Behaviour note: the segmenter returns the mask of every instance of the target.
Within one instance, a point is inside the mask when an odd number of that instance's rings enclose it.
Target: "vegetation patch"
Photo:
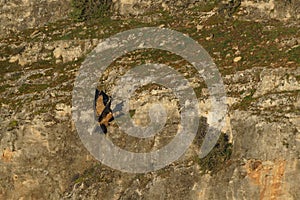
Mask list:
[[[11,122],[9,123],[7,128],[8,128],[9,131],[15,129],[18,125],[18,121],[14,120],[11,120],[13,121],[9,121]]]
[[[9,127],[14,127],[18,125],[18,122],[15,120],[14,120],[9,123]]]
[[[256,98],[253,98],[253,96],[256,90],[254,89],[249,92],[251,93],[242,99],[242,100],[236,108],[239,108],[243,110],[247,110],[251,104],[252,102],[256,100]]]
[[[38,73],[36,74],[34,74],[29,77],[28,78],[28,79],[33,80],[38,79],[44,76],[42,75],[44,74]]]
[[[18,64],[14,63],[10,63],[6,61],[0,61],[0,73],[1,75],[7,73],[11,72],[15,72],[19,70],[20,70],[20,66]]]
[[[129,114],[131,118],[135,115],[136,110],[129,110]]]
[[[72,0],[71,3],[73,9],[71,13],[71,17],[75,20],[80,21],[84,21],[97,18],[100,18],[108,15],[110,11],[110,8],[112,4],[112,0]]]
[[[48,88],[50,86],[47,84],[24,84],[22,85],[21,85],[19,89],[18,89],[21,94],[24,94],[36,92],[40,92]]]
[[[4,84],[6,85],[1,85],[0,88],[0,93],[2,93],[6,91],[6,89],[10,88],[11,86],[8,84]]]
[[[195,160],[199,165],[201,168],[203,174],[208,173],[214,174],[221,170],[222,169],[224,169],[227,162],[230,158],[232,153],[232,145],[229,141],[228,135],[221,133],[215,146],[214,147],[206,157],[200,159],[198,155],[196,155]],[[196,136],[194,140],[194,145],[196,145],[198,149],[199,148],[200,148],[207,133],[207,132],[209,125],[207,124],[207,120],[205,117],[201,117],[199,121],[198,131]]]
[[[227,135],[222,133],[219,138],[218,142],[215,146],[207,156],[201,159],[198,158],[198,162],[204,174],[209,172],[212,174],[214,174],[222,169],[224,169],[224,165],[225,166],[227,161],[229,160],[232,153],[232,145],[233,144],[229,143],[229,139]]]
[[[300,63],[300,55],[299,57],[300,53],[300,45],[292,49],[288,52],[287,57],[288,57],[290,61],[294,61],[295,62]],[[300,79],[299,77],[298,80]]]
[[[191,11],[194,12],[208,12],[215,8],[220,2],[220,0],[213,0],[209,1],[202,1],[196,6],[194,6],[188,9]]]

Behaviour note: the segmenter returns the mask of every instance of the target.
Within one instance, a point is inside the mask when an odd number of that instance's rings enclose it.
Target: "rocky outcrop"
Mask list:
[[[218,199],[225,195],[229,199],[250,199],[249,197],[256,199],[296,199],[300,196],[295,187],[299,174],[297,174],[297,166],[299,166],[299,150],[298,146],[299,140],[295,137],[290,137],[290,135],[297,135],[295,128],[288,120],[274,123],[266,122],[261,117],[255,116],[251,116],[246,113],[235,112],[232,123],[235,141],[234,157],[239,160],[238,164],[233,162],[226,172],[221,172],[216,178],[212,178],[207,185],[215,184],[216,188],[206,191],[212,199]],[[242,129],[248,130],[242,134]],[[284,138],[290,138],[289,142]],[[226,189],[220,189],[226,186]],[[242,124],[241,120],[245,121]],[[267,139],[270,135],[272,137]],[[241,161],[239,158],[243,158]]]
[[[234,12],[239,11],[238,6],[242,7],[241,8],[240,12],[247,15],[247,18],[255,19],[254,18],[262,20],[262,19],[271,18],[281,20],[296,19],[300,19],[300,1],[296,0],[292,1],[284,0],[286,1],[276,0],[264,0],[258,1],[248,0],[244,1],[238,0],[228,1],[224,1],[219,1],[219,9],[224,10],[231,15],[233,11]],[[113,7],[116,12],[122,15],[137,15],[157,9],[176,12],[177,11],[181,11],[187,8],[197,6],[201,7],[205,7],[207,3],[205,1],[199,0],[162,1],[143,0],[113,0]]]
[[[169,11],[174,10],[172,11],[185,9],[191,7],[196,4],[200,0],[173,0],[167,1],[161,0],[157,1],[153,0],[113,0],[113,9],[118,13],[122,15],[138,15],[143,14],[146,12],[157,10],[161,10]]]
[[[40,0],[0,0],[0,37],[2,35],[13,34],[20,30],[28,28],[40,26],[46,24],[50,22],[54,22],[60,20],[66,19],[70,10],[70,0],[46,0],[48,1]]]
[[[285,1],[277,0],[259,1],[245,0],[247,1],[242,1],[241,7],[245,8],[245,12],[248,14],[248,18],[251,19],[260,19],[269,18],[281,20],[287,20],[292,19],[299,20],[300,18],[300,1],[298,0],[283,0]]]
[[[3,0],[0,3],[0,35],[14,34],[20,30],[41,26],[47,23],[67,19],[72,9],[70,0],[65,0],[61,1],[55,0],[48,1],[38,0],[24,0],[20,1],[10,0],[7,1]],[[258,1],[246,0],[248,1],[233,0],[235,1],[217,1],[218,9],[231,15],[235,12],[239,12],[247,18],[262,20],[271,18],[281,20],[296,19],[300,19],[300,1],[296,0],[292,1],[285,0],[285,1],[276,0]],[[183,11],[189,8],[195,7],[202,8],[206,8],[208,4],[213,4],[202,0],[176,0],[166,1],[162,0],[158,1],[152,0],[112,0],[112,10],[114,15],[122,15],[126,16],[133,15],[140,15],[154,11],[162,10],[174,13]]]
[[[203,159],[199,159],[198,152],[208,127],[214,126],[207,120],[211,105],[208,91],[203,79],[191,65],[179,56],[162,51],[151,50],[147,51],[127,52],[124,57],[117,58],[99,78],[99,87],[103,87],[109,95],[121,77],[134,66],[146,63],[162,63],[171,66],[186,78],[198,97],[200,112],[200,125],[195,139],[186,152],[178,160],[159,170],[142,174],[125,173],[104,165],[91,156],[78,136],[72,117],[72,93],[74,86],[74,80],[85,57],[100,41],[120,31],[145,26],[145,20],[137,20],[154,17],[150,14],[139,18],[123,20],[106,20],[90,23],[77,23],[66,21],[25,30],[8,36],[1,35],[0,44],[0,199],[210,199],[214,200],[225,199],[279,199],[296,200],[300,199],[299,187],[300,145],[300,92],[299,49],[300,39],[298,21],[291,21],[294,26],[276,21],[244,21],[245,17],[250,17],[252,8],[256,9],[257,4],[252,1],[250,13],[242,13],[250,7],[250,1],[244,1],[230,19],[220,16],[219,8],[212,8],[206,11],[190,8],[171,15],[155,15],[157,20],[147,21],[147,25],[165,27],[181,31],[198,41],[214,59],[221,73],[226,88],[228,111],[226,118],[226,123],[218,142],[209,155]],[[148,113],[154,103],[162,103],[168,115],[164,129],[160,133],[149,139],[141,139],[130,136],[121,131],[116,122],[112,122],[108,129],[107,138],[119,147],[134,152],[148,152],[161,148],[172,141],[179,127],[181,109],[179,109],[178,100],[170,89],[157,85],[148,85],[139,89],[131,98],[129,114],[135,124],[146,127],[152,120]],[[126,3],[133,13],[140,14],[153,7],[145,3],[141,13],[136,6],[131,7],[135,1],[114,1]],[[279,14],[271,15],[266,6],[256,11],[266,14],[264,19],[277,18]],[[168,1],[171,10],[176,1]],[[25,26],[37,25],[29,20]],[[16,22],[14,31],[21,28]],[[126,6],[117,8],[126,12]],[[22,1],[22,5],[30,1]],[[47,5],[55,1],[47,1]],[[165,7],[158,1],[159,6]],[[3,26],[9,24],[8,20]]]

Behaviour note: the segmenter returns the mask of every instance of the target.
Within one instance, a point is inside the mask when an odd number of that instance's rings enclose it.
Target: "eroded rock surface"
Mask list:
[[[0,11],[1,9],[0,16],[0,35],[11,34],[18,32],[20,30],[24,29],[43,25],[50,22],[54,22],[59,20],[66,19],[70,9],[70,0],[62,0],[64,1],[52,0],[47,1],[39,0],[20,0],[22,1],[16,0],[2,0],[0,3]]]
[[[300,73],[299,46],[300,30],[297,21],[286,23],[265,20],[255,21],[243,21],[253,13],[243,13],[246,5],[251,1],[244,1],[236,11],[225,18],[218,7],[204,7],[187,8],[177,13],[168,14],[154,13],[134,19],[118,20],[106,19],[91,23],[77,23],[66,21],[26,30],[17,34],[0,36],[0,107],[0,199],[217,199],[299,199],[300,149]],[[198,152],[208,127],[212,126],[207,119],[211,108],[210,95],[204,80],[190,64],[178,55],[156,50],[126,52],[124,56],[116,59],[99,78],[99,87],[110,94],[121,77],[134,66],[149,63],[161,63],[171,66],[185,77],[194,90],[199,101],[200,112],[199,129],[193,142],[185,154],[175,162],[157,171],[141,174],[124,173],[104,165],[91,156],[79,138],[71,115],[74,80],[82,62],[89,52],[104,39],[118,32],[148,25],[171,28],[185,33],[201,44],[213,58],[222,76],[226,89],[228,110],[225,127],[216,146],[206,158],[199,159]],[[180,109],[176,98],[170,89],[157,85],[148,85],[136,91],[130,100],[129,113],[134,123],[146,127],[151,120],[148,111],[154,103],[162,103],[166,108],[168,115],[163,131],[151,138],[140,139],[127,135],[120,130],[116,122],[112,122],[106,137],[121,148],[135,152],[148,152],[158,149],[167,144],[175,137],[180,119]],[[283,16],[276,12],[276,4],[270,17]],[[286,1],[286,7],[293,3],[297,9],[298,1]],[[135,1],[121,1],[126,4]],[[254,8],[258,3],[250,3]]]

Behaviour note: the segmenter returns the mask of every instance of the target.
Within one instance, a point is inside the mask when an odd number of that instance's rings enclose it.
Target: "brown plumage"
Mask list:
[[[105,107],[104,103],[103,102],[103,96],[102,95],[98,96],[98,97],[96,101],[96,115],[99,116],[100,116],[103,111],[104,111]]]
[[[110,97],[102,91],[100,91],[97,89],[96,88],[95,96],[94,107],[95,111],[96,119],[98,122],[100,127],[105,135],[107,132],[107,127],[112,120],[114,119],[111,108],[110,109],[111,103],[111,97]]]

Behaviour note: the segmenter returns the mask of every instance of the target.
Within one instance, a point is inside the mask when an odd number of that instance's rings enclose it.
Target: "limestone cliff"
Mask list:
[[[70,7],[69,1],[2,1],[0,3],[0,74],[0,199],[214,199],[260,199],[265,200],[274,199],[295,200],[300,199],[300,70],[300,46],[299,1],[240,1],[154,1],[131,1],[115,0],[113,8],[115,12],[113,16],[86,22],[75,22],[67,18]],[[113,169],[96,160],[84,146],[77,133],[72,114],[72,94],[75,79],[81,65],[90,51],[106,38],[122,31],[148,26],[172,29],[184,33],[202,45],[214,60],[225,85],[228,109],[225,125],[217,143],[210,153],[203,159],[198,158],[198,152],[209,127],[213,127],[209,118],[211,107],[210,93],[204,80],[188,61],[177,55],[163,50],[152,49],[129,52],[115,60],[99,78],[99,86],[110,94],[120,79],[127,71],[135,66],[147,63],[160,63],[171,66],[185,78],[194,90],[199,103],[199,127],[195,138],[185,154],[173,163],[157,171],[139,174],[127,173]],[[168,115],[165,126],[159,134],[149,138],[138,138],[125,134],[114,121],[109,125],[107,138],[119,147],[134,152],[148,152],[159,149],[171,142],[179,127],[181,110],[177,99],[170,89],[154,84],[150,84],[138,89],[131,98],[129,114],[135,124],[145,127],[152,120],[148,113],[152,103],[158,102],[165,106]]]

